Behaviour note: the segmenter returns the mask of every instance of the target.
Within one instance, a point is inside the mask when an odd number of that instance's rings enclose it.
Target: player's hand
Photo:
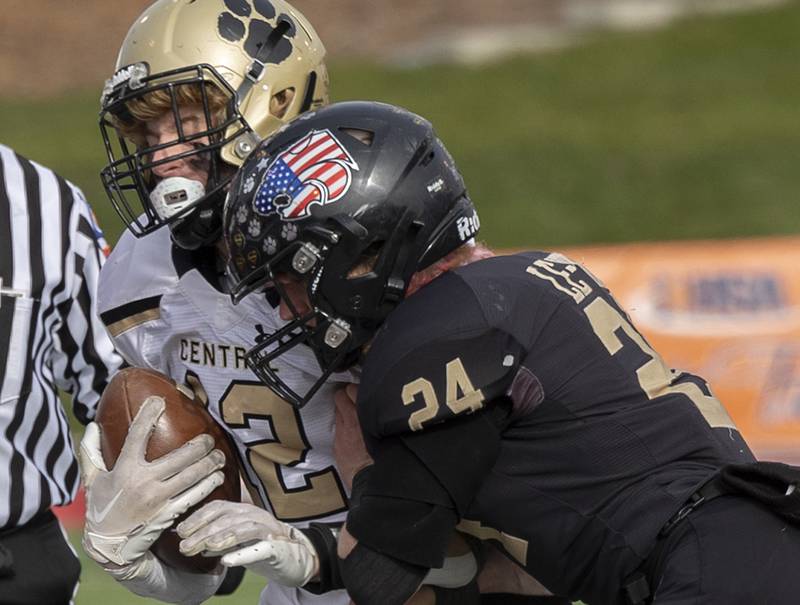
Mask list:
[[[86,495],[87,512],[82,543],[89,556],[99,563],[127,566],[141,559],[164,529],[168,528],[178,516],[202,500],[223,482],[224,453],[214,449],[214,440],[208,435],[200,435],[174,451],[151,462],[145,460],[147,445],[153,429],[164,409],[164,399],[150,396],[143,404],[130,426],[129,431],[114,467],[109,472],[104,463],[100,446],[100,429],[96,423],[88,424],[79,452]]]
[[[490,542],[486,541],[481,543],[483,556],[483,564],[477,579],[480,593],[504,593],[534,596],[553,596],[550,592],[540,583],[526,572],[521,566],[513,562],[495,546]]]
[[[352,488],[353,477],[364,467],[371,465],[373,461],[366,449],[358,419],[357,410],[355,405],[358,388],[356,384],[350,384],[335,393],[334,398],[336,408],[335,417],[334,455],[338,471],[348,489]]]
[[[317,553],[312,544],[301,531],[276,519],[267,511],[250,504],[222,501],[216,500],[205,505],[177,526],[177,533],[182,539],[180,550],[184,555],[191,556],[200,553],[210,556],[222,556],[221,563],[227,567],[243,565],[253,572],[285,586],[303,586],[317,575],[319,566]]]

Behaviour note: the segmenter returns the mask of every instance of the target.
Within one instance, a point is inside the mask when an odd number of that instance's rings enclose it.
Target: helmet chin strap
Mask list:
[[[161,219],[165,220],[170,218],[206,195],[206,188],[202,182],[184,177],[177,176],[164,179],[159,182],[149,195],[153,208]]]
[[[395,230],[395,235],[388,244],[387,249],[382,255],[391,266],[385,285],[381,303],[396,304],[403,298],[408,285],[406,281],[409,276],[405,275],[408,269],[408,264],[417,260],[411,257],[415,248],[415,241],[422,225],[413,220],[411,213],[407,211],[402,216]]]
[[[255,56],[252,62],[245,73],[245,77],[235,93],[239,103],[246,99],[251,89],[261,78],[270,57],[286,32],[291,28],[291,24],[285,20],[279,20],[275,28],[259,46]]]

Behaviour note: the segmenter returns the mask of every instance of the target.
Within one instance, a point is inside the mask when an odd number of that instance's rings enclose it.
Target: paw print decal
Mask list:
[[[297,229],[296,225],[289,223],[282,225],[281,233],[281,237],[288,242],[295,240],[297,236]]]
[[[272,236],[265,238],[262,246],[265,253],[270,256],[274,255],[277,250],[277,242]]]
[[[248,224],[248,233],[251,238],[258,238],[261,232],[261,226],[260,221],[256,218],[252,218]]]
[[[249,213],[247,206],[240,206],[237,210],[236,217],[238,224],[242,224],[247,221]]]
[[[289,27],[275,46],[267,59],[267,63],[278,64],[287,59],[292,53],[292,45],[291,38],[295,37],[296,27],[293,19],[286,14],[277,15],[275,8],[268,0],[224,0],[225,7],[229,9],[218,16],[218,32],[223,39],[235,43],[243,43],[244,50],[251,58],[255,58],[261,45],[265,42],[275,29],[267,20],[277,23],[284,21],[288,23]]]
[[[250,174],[252,175],[248,176],[244,183],[243,189],[243,193],[248,194],[252,191],[255,185],[255,174]]]

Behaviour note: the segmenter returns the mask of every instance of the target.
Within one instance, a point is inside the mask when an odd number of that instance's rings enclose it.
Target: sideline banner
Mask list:
[[[688,370],[705,378],[718,398],[722,401],[759,458],[800,463],[800,237],[766,239],[627,244],[623,245],[570,248],[559,251],[586,266],[605,283],[650,343],[672,367]]]

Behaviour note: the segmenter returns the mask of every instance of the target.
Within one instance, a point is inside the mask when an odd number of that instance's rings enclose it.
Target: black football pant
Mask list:
[[[654,592],[653,605],[788,605],[800,602],[800,526],[791,524],[753,500],[737,495],[720,497],[705,504],[694,511],[676,527],[668,538],[670,543],[661,575]]]
[[[81,569],[79,560],[68,543],[54,514],[49,510],[38,515],[25,525],[0,532],[0,605],[65,605],[71,603],[78,584]]]

